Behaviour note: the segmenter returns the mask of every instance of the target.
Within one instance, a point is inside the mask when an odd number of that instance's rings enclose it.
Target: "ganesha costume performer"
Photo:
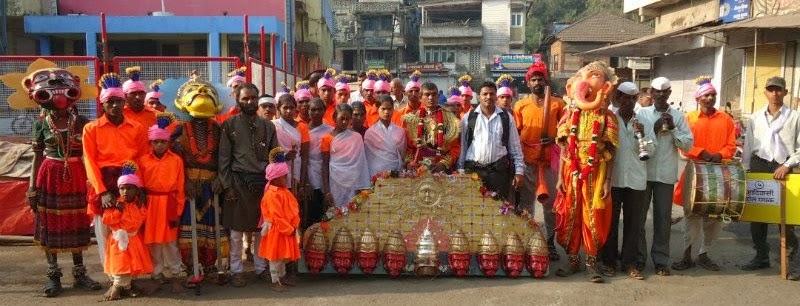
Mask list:
[[[603,62],[593,62],[578,71],[572,81],[567,84],[567,94],[572,100],[569,111],[561,120],[558,127],[557,140],[566,150],[562,152],[558,186],[563,186],[557,193],[555,208],[557,212],[557,237],[559,244],[565,247],[568,258],[566,265],[557,271],[557,276],[568,276],[580,271],[579,251],[582,245],[587,256],[586,264],[588,277],[591,282],[604,282],[597,265],[597,254],[604,245],[610,228],[612,210],[610,192],[610,176],[614,150],[618,145],[618,125],[616,117],[607,107],[607,94],[612,90],[617,78],[613,71]]]
[[[228,232],[220,226],[221,215],[218,198],[222,188],[217,175],[219,142],[221,129],[214,116],[223,109],[223,104],[219,99],[216,89],[209,83],[200,79],[194,72],[190,79],[179,88],[174,104],[179,110],[189,115],[190,120],[182,123],[175,134],[179,134],[173,145],[173,151],[183,158],[186,176],[186,190],[187,200],[180,218],[180,227],[178,244],[184,264],[192,264],[191,245],[192,234],[191,223],[191,208],[196,210],[199,264],[207,277],[216,277],[221,265],[221,254],[228,254]],[[190,205],[190,199],[194,199],[194,206]]]
[[[83,155],[81,131],[88,121],[86,117],[77,114],[76,104],[79,99],[93,99],[97,94],[96,88],[90,84],[83,83],[89,72],[87,67],[69,67],[62,69],[51,62],[40,59],[30,65],[25,73],[13,73],[4,75],[0,78],[7,86],[18,90],[7,99],[11,107],[17,109],[41,107],[43,116],[33,123],[32,145],[35,157],[30,178],[30,186],[26,194],[35,217],[34,241],[45,253],[48,265],[47,280],[43,290],[46,297],[54,297],[62,292],[61,278],[62,273],[58,263],[58,253],[72,253],[74,287],[89,290],[99,290],[101,285],[87,276],[87,270],[83,262],[83,253],[89,246],[91,233],[90,218],[86,214],[86,184],[87,176],[81,159]]]

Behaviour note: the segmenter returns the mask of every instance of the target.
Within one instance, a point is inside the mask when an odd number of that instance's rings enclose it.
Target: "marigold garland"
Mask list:
[[[197,140],[194,133],[194,129],[192,124],[187,124],[187,132],[189,139],[189,143],[190,151],[194,159],[199,163],[203,164],[207,164],[211,161],[212,157],[212,152],[214,151],[216,142],[213,135],[213,124],[212,119],[207,119],[207,136],[206,147],[202,151],[198,149],[197,144]]]

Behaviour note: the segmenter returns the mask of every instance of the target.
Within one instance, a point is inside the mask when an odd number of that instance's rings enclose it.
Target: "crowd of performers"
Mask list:
[[[629,82],[620,82],[606,63],[592,62],[569,79],[563,99],[550,94],[548,72],[543,62],[532,65],[523,80],[533,94],[516,102],[509,75],[472,89],[469,75],[461,78],[446,100],[437,85],[423,81],[417,71],[406,84],[385,71],[368,71],[358,76],[359,90],[350,92],[351,77],[331,70],[314,72],[291,92],[285,85],[275,95],[263,94],[238,71],[227,82],[238,104],[225,114],[210,85],[194,78],[182,86],[175,106],[191,115],[190,121],[178,122],[163,107],[157,82],[150,93],[140,80],[138,68],[128,69],[125,83],[113,72],[100,80],[103,115],[91,122],[75,112],[74,100],[56,96],[40,101],[44,115],[33,127],[33,146],[36,156],[28,197],[36,217],[35,241],[46,251],[48,267],[44,295],[56,296],[63,290],[57,253],[72,253],[74,286],[97,291],[102,285],[88,277],[81,253],[88,248],[93,221],[101,261],[111,286],[103,297],[111,299],[151,292],[155,285],[169,284],[178,293],[191,266],[192,221],[196,221],[199,265],[208,279],[228,265],[232,286],[246,286],[243,261],[252,260],[257,278],[270,282],[273,290],[284,291],[295,283],[286,275],[286,263],[300,259],[297,231],[324,219],[329,208],[345,207],[354,195],[371,188],[370,177],[383,171],[426,167],[430,172],[476,172],[488,188],[516,204],[516,210],[533,214],[537,201],[542,206],[551,260],[560,260],[557,244],[566,251],[566,263],[554,273],[563,278],[585,270],[589,281],[598,282],[621,271],[631,278],[642,279],[647,258],[646,239],[651,238],[650,256],[657,276],[697,266],[714,271],[721,269],[708,255],[721,227],[718,220],[693,216],[684,223],[684,256],[669,265],[671,212],[681,154],[692,160],[718,163],[735,158],[737,130],[731,116],[715,108],[716,92],[709,79],[701,79],[695,96],[700,110],[685,114],[667,104],[672,89],[667,78],[657,77],[646,91]],[[743,153],[743,166],[753,171],[774,173],[774,179],[781,179],[800,162],[800,115],[782,103],[787,90],[783,78],[772,77],[763,89],[769,103],[750,117]],[[742,269],[762,269],[770,266],[766,224],[751,224],[756,257]],[[654,236],[645,238],[645,220],[652,203]],[[798,243],[789,230],[789,247],[795,257]],[[620,212],[625,214],[620,238]],[[582,262],[578,254],[582,248],[587,258]],[[230,258],[227,265],[220,264],[221,256]],[[476,94],[478,105],[470,104]]]

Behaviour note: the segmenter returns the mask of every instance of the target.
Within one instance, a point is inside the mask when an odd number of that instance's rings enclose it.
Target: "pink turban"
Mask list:
[[[296,101],[299,101],[305,99],[309,99],[309,100],[314,97],[308,89],[299,89],[294,93],[294,97]]]
[[[460,85],[459,90],[462,96],[463,95],[474,96],[474,93],[470,86],[461,86]]]
[[[157,125],[154,125],[148,128],[148,139],[152,141],[153,140],[169,140],[170,138],[170,132],[166,129],[161,128]]]
[[[699,77],[696,82],[699,86],[695,94],[695,99],[699,98],[707,94],[713,93],[716,94],[717,92],[714,86],[712,85],[710,77]]]
[[[411,74],[410,78],[411,80],[407,83],[405,87],[405,91],[408,91],[414,88],[419,89],[421,88],[421,85],[419,81],[421,74],[422,73],[417,70],[416,70]]]
[[[460,104],[461,102],[461,97],[456,95],[452,95],[447,99],[446,103],[448,104],[452,104],[454,103],[456,104]]]
[[[101,76],[99,83],[102,89],[99,96],[100,103],[106,103],[110,98],[115,97],[125,99],[125,93],[121,87],[120,77],[115,73],[108,73]]]
[[[140,91],[145,92],[146,88],[143,82],[139,81],[128,80],[124,82],[123,87],[124,93],[130,93]]]
[[[348,84],[346,83],[337,82],[335,86],[335,90],[337,91],[341,90],[345,90],[349,91],[350,89]]]
[[[279,178],[289,173],[289,166],[284,162],[274,162],[276,163],[271,163],[266,167],[265,174],[265,178],[269,181]]]
[[[497,96],[502,96],[504,95],[513,96],[513,92],[511,88],[507,87],[500,87],[497,92]]]
[[[376,82],[373,80],[369,79],[365,79],[362,83],[362,89],[366,89],[373,90],[375,89]]]
[[[135,173],[137,169],[136,164],[131,161],[125,163],[122,167],[121,175],[117,181],[117,186],[119,187],[123,185],[132,185],[136,186],[140,188],[143,187],[142,181]]]
[[[338,80],[335,85],[335,91],[344,90],[350,91],[349,80],[349,76],[343,74],[343,75],[336,76]]]
[[[377,92],[379,91],[386,92],[390,92],[391,90],[390,82],[382,79],[375,82],[374,86],[375,88],[373,89]]]
[[[244,83],[246,81],[245,77],[238,75],[234,75],[233,77],[229,78],[228,82],[227,80],[226,86],[231,88],[234,87],[235,83],[238,82]]]
[[[326,86],[331,88],[335,88],[337,83],[335,79],[334,78],[335,73],[336,73],[334,69],[329,68],[325,72],[322,77],[318,80],[317,84],[317,88],[321,88]]]
[[[150,92],[146,94],[144,101],[147,101],[151,99],[156,99],[160,100],[160,99],[162,95],[160,92],[157,92],[153,91],[155,92]]]

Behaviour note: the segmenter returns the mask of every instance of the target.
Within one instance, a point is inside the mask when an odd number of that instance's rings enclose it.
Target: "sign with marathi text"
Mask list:
[[[405,69],[410,72],[413,72],[414,70],[418,70],[423,73],[430,72],[439,72],[444,71],[444,67],[443,63],[439,62],[435,62],[433,63],[418,63],[410,64],[412,63],[407,64]]]
[[[538,60],[541,60],[541,55],[537,54],[503,54],[501,55],[495,55],[492,68],[493,71],[516,70],[526,71],[530,66]]]
[[[720,4],[719,17],[723,23],[729,23],[744,20],[749,18],[750,14],[750,0],[720,0]]]
[[[780,223],[780,207],[783,200],[786,207],[786,223],[793,225],[800,225],[800,175],[796,174],[788,174],[784,187],[780,182],[773,179],[771,173],[746,173],[747,185],[746,203],[742,215],[742,221],[751,222],[760,222],[777,224]]]

